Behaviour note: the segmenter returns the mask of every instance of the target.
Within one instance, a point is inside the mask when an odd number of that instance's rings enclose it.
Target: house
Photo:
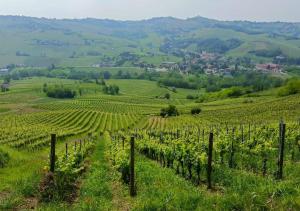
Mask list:
[[[216,60],[217,56],[217,55],[213,53],[209,53],[205,51],[204,51],[200,54],[200,58],[205,61],[209,61]]]
[[[270,63],[266,63],[268,64],[257,64],[256,67],[257,70],[260,71],[268,73],[281,73],[282,69],[281,65]]]
[[[9,71],[10,70],[6,68],[2,68],[1,70],[0,68],[0,74],[8,73]]]
[[[160,68],[165,68],[169,70],[178,70],[179,69],[179,65],[175,62],[162,62],[160,66]]]

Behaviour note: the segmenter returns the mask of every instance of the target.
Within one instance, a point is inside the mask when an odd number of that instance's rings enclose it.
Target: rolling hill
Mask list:
[[[169,17],[138,21],[123,21],[92,19],[52,19],[17,16],[0,16],[0,66],[11,64],[24,64],[30,66],[46,66],[53,64],[64,66],[88,66],[117,59],[120,54],[127,52],[137,55],[137,60],[157,65],[164,61],[178,61],[182,59],[185,52],[196,52],[205,51],[217,53],[227,56],[235,57],[246,56],[258,61],[263,60],[270,60],[275,56],[282,55],[292,58],[300,58],[300,23],[267,22],[263,23],[240,21],[220,21],[199,17],[192,18],[183,20]],[[122,65],[131,65],[127,63]]]

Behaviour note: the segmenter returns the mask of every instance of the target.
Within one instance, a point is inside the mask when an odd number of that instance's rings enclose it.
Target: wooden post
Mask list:
[[[132,135],[130,142],[131,149],[130,150],[131,154],[130,152],[130,196],[132,196],[132,197],[136,195],[135,184],[135,179],[134,158],[134,138]]]
[[[50,172],[54,173],[55,167],[55,150],[56,138],[56,134],[51,134],[51,142],[50,157]]]
[[[66,158],[68,158],[68,143],[65,144],[66,152]]]
[[[282,123],[284,122],[282,120],[279,126],[279,149],[278,166],[278,173],[277,177],[278,179],[282,179],[283,177],[283,168],[284,152],[285,136],[286,124]]]
[[[251,126],[249,122],[248,131],[248,140],[252,139],[251,138]]]
[[[244,143],[244,126],[242,124],[241,128],[242,138],[242,143]]]
[[[267,158],[265,154],[263,157],[263,169],[262,167],[263,171],[263,176],[265,177],[267,173]]]
[[[211,132],[209,136],[209,141],[208,158],[207,175],[207,187],[208,189],[212,189],[211,175],[212,171],[212,162],[213,146],[213,133]]]
[[[80,138],[80,152],[82,149],[82,140]]]
[[[226,134],[230,133],[229,132],[228,123],[226,123]]]
[[[233,128],[232,131],[232,137],[231,144],[230,157],[229,164],[229,168],[233,168],[234,166],[234,144],[235,132],[235,128]]]
[[[75,152],[77,147],[77,142],[75,140]]]

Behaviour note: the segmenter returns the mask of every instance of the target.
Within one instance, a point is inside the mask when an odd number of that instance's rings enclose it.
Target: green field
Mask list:
[[[275,90],[259,93],[254,96],[245,96],[198,103],[185,97],[189,95],[200,95],[205,92],[201,90],[177,89],[175,93],[168,88],[158,86],[155,81],[118,79],[107,80],[106,84],[114,84],[120,87],[120,95],[108,95],[103,93],[101,85],[95,83],[64,79],[35,77],[11,81],[10,91],[0,93],[0,155],[7,152],[9,156],[8,164],[0,168],[0,209],[73,210],[300,210],[300,163],[299,138],[300,94],[278,97]],[[50,191],[53,195],[50,201],[45,200],[44,194],[49,163],[50,136],[53,132],[57,135],[57,155],[55,179],[60,182]],[[136,136],[136,197],[130,197],[128,184],[120,177],[128,175],[126,169],[129,164],[129,141],[131,136]],[[60,99],[48,98],[42,90],[45,83],[49,86],[57,84],[74,89],[81,89],[83,93],[72,99]],[[286,122],[286,146],[284,152],[283,179],[277,179],[278,139],[279,135],[278,124],[281,118]],[[207,178],[208,140],[210,131],[214,133],[214,147],[212,159],[212,189],[207,189]],[[178,108],[180,116],[164,118],[159,116],[160,110],[171,104]],[[200,107],[203,111],[197,115],[190,115],[191,108]],[[170,99],[162,98],[166,93],[170,93]],[[68,157],[65,151],[66,143],[69,145]]]

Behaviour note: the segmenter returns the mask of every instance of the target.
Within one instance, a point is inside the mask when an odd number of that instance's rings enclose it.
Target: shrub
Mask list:
[[[247,99],[243,100],[243,103],[247,104],[248,103],[253,103],[253,100],[251,99]]]
[[[202,103],[207,100],[207,96],[205,95],[200,95],[195,102],[198,103]]]
[[[61,98],[59,99],[68,98],[74,98],[76,95],[76,91],[71,90],[71,89],[60,86],[48,87],[44,85],[43,87],[43,91],[45,92],[48,97],[55,98]]]
[[[278,95],[281,96],[286,96],[294,94],[300,93],[300,79],[291,79],[293,80],[289,80],[287,84],[278,91]]]
[[[196,96],[191,95],[187,95],[186,98],[189,99],[193,100],[194,99],[198,99],[198,97]]]
[[[239,87],[233,87],[229,89],[227,95],[229,97],[238,97],[242,95],[243,95],[243,89]]]
[[[166,93],[164,96],[165,99],[170,99],[170,97],[171,97],[169,93]]]
[[[172,105],[168,105],[170,106],[166,108],[162,108],[160,114],[160,116],[164,117],[173,116],[178,116],[179,114],[178,110],[177,110],[176,106]]]
[[[103,92],[106,94],[113,95],[117,95],[119,94],[119,90],[120,90],[118,86],[116,85],[105,85],[103,88]]]
[[[200,114],[202,110],[201,108],[192,108],[191,110],[191,114],[194,115]]]

